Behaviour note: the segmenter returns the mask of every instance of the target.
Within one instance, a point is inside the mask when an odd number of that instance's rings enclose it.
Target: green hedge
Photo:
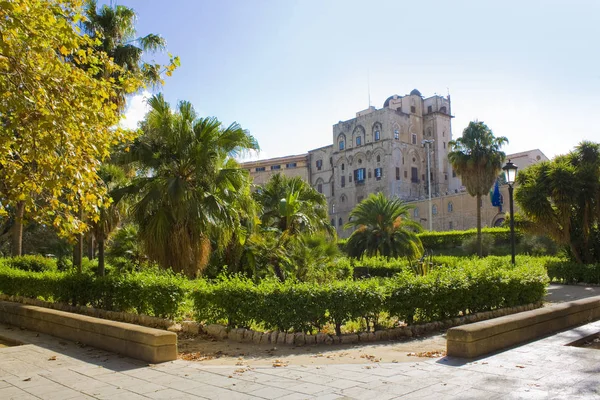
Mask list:
[[[26,271],[40,272],[45,271],[53,271],[57,270],[57,265],[54,259],[44,257],[40,255],[26,255],[22,256],[0,259],[0,265],[4,265],[11,268],[14,268]]]
[[[214,284],[199,284],[192,294],[197,319],[208,323],[225,322],[231,327],[249,327],[253,322],[268,329],[303,331],[307,332],[319,329],[326,324],[335,325],[338,333],[342,324],[358,318],[375,319],[385,314],[407,322],[428,321],[458,316],[462,314],[513,306],[539,301],[543,298],[548,279],[543,262],[532,257],[522,257],[523,264],[513,267],[507,257],[498,257],[488,260],[468,259],[455,267],[435,269],[426,276],[418,276],[406,271],[390,279],[367,279],[356,281],[341,281],[323,285],[304,283],[266,281],[256,284],[242,277],[223,277]]]
[[[547,270],[549,278],[553,281],[557,281],[568,284],[583,283],[596,284],[600,284],[600,264],[580,264],[562,259],[548,257]]]
[[[425,249],[437,251],[438,250],[460,247],[465,240],[477,236],[477,229],[469,229],[471,230],[457,231],[431,232],[424,232],[419,234],[419,236]],[[499,227],[497,228],[483,228],[481,233],[491,236],[494,240],[494,244],[498,245],[510,243],[510,229]],[[522,234],[518,231],[515,232],[517,242],[519,240]]]
[[[183,278],[163,271],[147,271],[115,276],[97,277],[90,274],[80,274],[69,272],[46,271],[42,272],[33,272],[16,269],[3,265],[0,269],[0,293],[36,298],[40,298],[47,301],[62,302],[74,305],[84,305],[114,311],[126,311],[162,317],[174,317],[180,313],[180,308],[189,289],[189,282]]]

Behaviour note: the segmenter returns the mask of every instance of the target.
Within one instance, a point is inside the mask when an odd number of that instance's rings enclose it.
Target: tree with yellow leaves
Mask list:
[[[15,218],[12,255],[21,253],[20,233],[24,212],[41,223],[51,224],[64,236],[85,231],[88,227],[81,217],[84,213],[96,221],[100,209],[109,203],[104,185],[98,185],[98,166],[109,154],[110,147],[130,139],[132,134],[117,127],[120,114],[114,99],[125,93],[136,92],[143,83],[135,74],[112,74],[123,69],[103,52],[97,50],[98,40],[80,33],[78,25],[82,19],[82,2],[78,0],[0,0],[0,200],[2,212],[13,211]]]

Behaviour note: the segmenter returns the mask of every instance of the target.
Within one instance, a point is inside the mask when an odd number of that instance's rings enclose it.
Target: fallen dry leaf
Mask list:
[[[432,358],[437,358],[446,356],[446,351],[441,350],[439,351],[429,351],[416,353],[412,352],[407,354],[407,356],[425,357]]]
[[[288,362],[286,361],[278,360],[278,359],[273,362],[273,367],[286,367],[288,366]]]
[[[50,361],[54,361],[57,360],[57,356],[51,356],[48,360]]]
[[[179,358],[188,361],[202,361],[211,360],[215,358],[214,356],[210,355],[203,354],[199,352],[194,352],[190,353],[184,353],[179,355]]]

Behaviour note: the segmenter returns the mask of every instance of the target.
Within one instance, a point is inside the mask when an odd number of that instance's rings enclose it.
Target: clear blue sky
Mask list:
[[[380,109],[386,97],[395,94],[404,95],[417,87],[426,98],[435,93],[452,96],[453,134],[457,138],[470,120],[478,119],[488,124],[497,136],[507,136],[511,143],[504,148],[509,153],[539,148],[549,157],[566,152],[583,139],[600,141],[600,129],[596,115],[600,110],[600,1],[555,1],[378,1],[374,2],[310,0],[182,1],[119,0],[116,2],[134,8],[139,16],[137,27],[140,34],[158,33],[167,39],[169,52],[180,56],[182,64],[162,89],[168,101],[190,100],[200,114],[215,116],[226,123],[237,121],[257,138],[262,149],[261,159],[297,153],[332,143],[332,124],[353,117],[368,106],[368,75],[370,79],[371,104]],[[133,98],[130,121],[140,112]]]

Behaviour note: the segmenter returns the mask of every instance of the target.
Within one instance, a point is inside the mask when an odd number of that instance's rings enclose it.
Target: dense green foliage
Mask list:
[[[557,157],[551,161],[537,163],[520,172],[517,176],[518,184],[515,195],[516,200],[520,206],[525,219],[522,223],[522,227],[527,230],[548,235],[559,244],[567,247],[573,260],[580,264],[587,264],[600,262],[600,143],[583,142],[569,154]]]
[[[344,324],[359,319],[371,321],[371,327],[380,324],[393,325],[393,321],[420,322],[453,317],[463,314],[540,301],[545,293],[547,277],[544,265],[559,259],[518,256],[516,268],[511,265],[508,257],[489,257],[483,260],[454,257],[438,257],[433,260],[436,266],[423,275],[415,274],[406,260],[397,265],[383,258],[363,260],[377,268],[399,269],[392,278],[329,281],[318,283],[265,279],[257,283],[238,275],[219,277],[215,282],[201,279],[192,281],[165,271],[154,269],[131,273],[113,274],[103,277],[95,276],[87,266],[84,273],[61,272],[51,267],[42,272],[34,272],[10,267],[8,258],[0,261],[0,293],[43,299],[49,301],[91,306],[107,310],[135,312],[164,317],[180,316],[185,312],[188,299],[193,299],[196,318],[203,322],[224,322],[233,327],[246,327],[256,324],[266,329],[291,330],[309,332],[319,331],[327,325],[334,326],[339,335]],[[27,269],[32,262],[19,264]]]
[[[24,256],[20,256],[4,259],[1,261],[0,265],[4,265],[13,268],[25,271],[39,272],[48,271],[57,271],[57,265],[55,261],[46,257],[39,255],[26,255]]]
[[[477,228],[461,231],[427,232],[423,232],[418,235],[421,240],[425,249],[436,251],[454,248],[462,246],[465,240],[472,238],[477,236]],[[481,233],[492,237],[495,244],[510,244],[510,230],[507,228],[482,228]],[[518,239],[522,235],[518,230],[515,233]]]
[[[427,321],[458,316],[462,314],[540,301],[545,293],[545,286],[548,280],[542,259],[522,256],[516,267],[511,266],[508,257],[492,257],[484,260],[452,258],[445,258],[454,264],[444,268],[432,269],[427,275],[419,276],[405,270],[391,279],[370,279],[355,281],[341,281],[318,285],[307,283],[281,282],[266,280],[257,284],[239,276],[222,278],[213,285],[205,284],[197,286],[193,294],[197,319],[208,322],[226,321],[229,326],[247,327],[252,323],[260,324],[268,329],[313,331],[318,330],[326,323],[334,325],[339,332],[339,327],[348,321],[358,318],[376,319],[386,312],[390,317],[409,322],[416,321]]]
[[[168,272],[154,270],[118,275],[99,277],[89,273],[60,272],[55,270],[47,270],[43,272],[33,272],[12,268],[5,264],[0,264],[0,293],[42,299],[48,301],[69,303],[75,305],[86,305],[107,310],[133,312],[161,317],[173,317],[180,314],[180,310],[188,292],[189,281]]]
[[[375,194],[371,194],[350,212],[350,220],[344,228],[356,228],[346,242],[346,250],[349,256],[359,258],[365,255],[369,256],[402,257],[413,259],[421,256],[423,252],[423,247],[416,233],[422,230],[421,226],[410,218],[410,211],[413,207],[406,204],[398,198],[389,199],[381,192]]]
[[[549,278],[553,281],[558,281],[562,283],[569,284],[583,283],[592,284],[600,284],[600,263],[590,264],[585,264],[559,259],[554,259],[547,262],[547,270]]]
[[[460,177],[469,194],[476,197],[476,204],[480,205],[482,196],[486,195],[500,173],[505,154],[500,149],[509,140],[505,137],[495,137],[491,129],[481,121],[470,122],[460,138],[449,142],[449,146],[451,150],[448,154],[448,159],[453,168]],[[481,207],[477,206],[477,239],[479,246],[479,256],[482,256],[481,227]]]

